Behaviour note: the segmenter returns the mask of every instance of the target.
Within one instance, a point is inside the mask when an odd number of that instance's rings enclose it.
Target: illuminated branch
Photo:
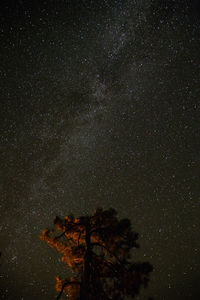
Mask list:
[[[79,285],[82,283],[75,281],[65,281],[67,282],[63,282],[65,283],[63,284],[60,292],[56,298],[56,300],[59,300],[62,295],[64,290],[67,285],[76,284],[74,285]]]

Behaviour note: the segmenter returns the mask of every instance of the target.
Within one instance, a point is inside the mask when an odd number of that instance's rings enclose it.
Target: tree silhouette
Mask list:
[[[62,253],[62,261],[66,263],[72,273],[71,277],[64,279],[57,278],[56,289],[59,293],[57,299],[61,298],[62,294],[67,294],[70,300],[112,299],[119,300],[129,297],[132,299],[138,294],[142,286],[146,287],[149,280],[149,274],[153,268],[148,262],[131,262],[131,251],[139,246],[136,241],[139,235],[131,230],[131,223],[127,218],[120,221],[117,218],[117,212],[113,209],[105,210],[98,208],[92,216],[82,216],[76,219],[71,215],[67,216],[63,219],[56,217],[54,221],[57,230],[44,229],[40,238],[46,242],[52,247],[57,249],[58,252]],[[55,231],[61,231],[60,235]]]

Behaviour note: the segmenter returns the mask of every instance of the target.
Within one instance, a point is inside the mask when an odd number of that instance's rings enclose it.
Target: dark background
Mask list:
[[[43,228],[52,226],[55,215],[63,216],[72,213],[77,216],[92,213],[97,206],[105,208],[114,207],[119,213],[119,217],[130,217],[134,231],[139,232],[141,249],[136,251],[134,260],[149,261],[154,267],[149,288],[137,299],[146,299],[149,295],[156,299],[187,300],[200,298],[199,281],[199,261],[199,156],[200,38],[200,6],[198,1],[102,1],[1,1],[0,15],[1,19],[0,84],[0,128],[1,132],[0,185],[1,196],[0,213],[0,249],[2,253],[0,272],[1,299],[17,300],[52,299],[55,295],[55,277],[59,274],[64,276],[65,268],[56,252],[38,238]]]

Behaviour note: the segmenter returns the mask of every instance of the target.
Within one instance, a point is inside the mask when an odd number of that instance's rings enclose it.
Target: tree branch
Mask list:
[[[66,286],[72,284],[76,284],[80,285],[81,283],[77,281],[70,281],[72,282],[68,281],[66,282],[62,285],[62,288],[60,292],[56,298],[56,300],[59,300],[62,295],[64,290]]]
[[[73,223],[71,227],[66,229],[63,233],[59,235],[54,238],[55,240],[59,239],[72,229],[74,229],[72,228],[78,225],[80,226],[80,224],[75,224]],[[80,230],[77,230],[78,233],[79,231],[81,235],[81,231]]]
[[[118,256],[113,253],[105,246],[104,245],[97,242],[93,242],[95,243],[91,243],[92,248],[94,246],[98,246],[105,249],[110,255],[116,258],[116,259],[120,264],[120,265],[124,266],[123,265],[122,261],[118,258]]]

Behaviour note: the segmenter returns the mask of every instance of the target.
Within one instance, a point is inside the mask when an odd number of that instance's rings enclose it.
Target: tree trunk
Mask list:
[[[83,275],[82,281],[80,289],[80,300],[89,300],[90,296],[90,267],[91,253],[91,249],[90,230],[91,232],[90,223],[88,219],[88,223],[86,225],[86,235],[85,239],[86,243],[86,251],[84,260]]]

